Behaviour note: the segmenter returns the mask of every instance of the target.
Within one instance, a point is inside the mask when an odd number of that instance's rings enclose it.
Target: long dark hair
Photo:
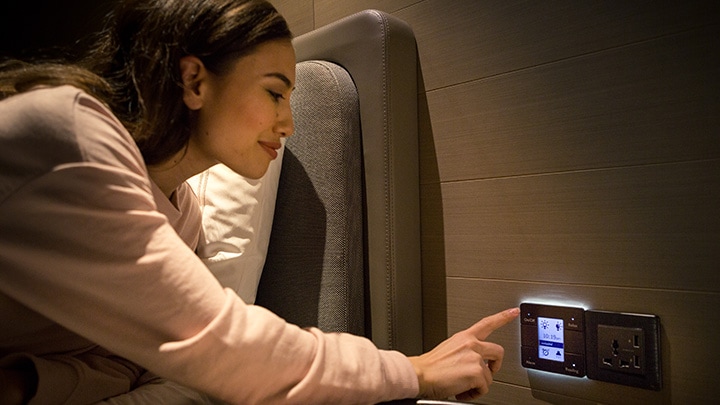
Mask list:
[[[19,63],[7,64],[0,76],[0,96],[8,96],[40,84],[51,85],[72,84],[105,101],[133,136],[148,166],[162,162],[186,147],[190,135],[189,111],[184,104],[179,62],[183,56],[194,55],[201,59],[208,70],[219,75],[225,74],[235,60],[252,52],[258,45],[271,40],[293,38],[283,17],[268,2],[260,0],[122,0],[111,15],[96,44],[85,59],[76,66],[52,64],[32,65]]]

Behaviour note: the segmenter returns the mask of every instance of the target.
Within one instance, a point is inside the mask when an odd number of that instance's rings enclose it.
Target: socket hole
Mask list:
[[[618,354],[618,352],[619,344],[617,340],[613,339],[612,343],[611,347],[612,345],[613,350],[613,354],[617,356]]]
[[[638,335],[634,335],[634,337],[633,344],[635,348],[639,348],[640,346],[640,336]]]
[[[640,363],[639,356],[635,355],[633,358],[634,367],[636,368],[640,368],[641,367]]]
[[[612,367],[613,365],[613,359],[611,358],[603,358],[603,363],[604,365]]]
[[[620,368],[629,368],[630,366],[630,362],[626,360],[621,359],[620,362]]]

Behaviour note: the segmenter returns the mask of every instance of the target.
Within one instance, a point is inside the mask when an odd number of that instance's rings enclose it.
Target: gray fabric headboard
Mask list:
[[[282,205],[286,194],[309,193],[309,202],[277,207],[267,260],[258,292],[257,303],[268,307],[290,321],[304,325],[317,324],[331,330],[343,329],[370,337],[379,348],[399,350],[409,355],[422,353],[422,315],[420,255],[419,185],[417,123],[416,52],[414,36],[407,24],[383,12],[367,10],[296,38],[294,44],[299,62],[314,60],[329,62],[299,63],[296,94],[292,97],[295,104],[296,134],[287,141],[277,205]],[[333,131],[321,135],[320,128],[328,129],[327,121],[350,111],[343,107],[338,111],[327,107],[327,102],[313,101],[314,112],[304,111],[307,107],[301,99],[310,70],[340,78],[343,70],[334,65],[344,68],[354,83],[359,103],[361,138],[354,140],[338,139],[327,144],[327,137],[338,136]],[[347,283],[347,292],[340,285],[332,287],[332,298],[323,295],[327,291],[317,286],[336,278],[325,268],[320,275],[310,270],[319,260],[325,266],[333,257],[347,269],[354,268],[359,258],[362,268],[351,276],[340,275]],[[353,244],[352,238],[335,240],[340,234],[327,234],[328,229],[342,229],[350,235],[357,231],[355,219],[340,217],[341,226],[330,213],[362,213],[362,257],[344,250]],[[347,325],[326,319],[320,313],[339,303],[344,303],[349,311]],[[349,201],[337,195],[339,189],[328,189],[327,177],[347,180],[347,185],[335,186],[361,200]],[[305,282],[314,296],[290,296],[288,288]],[[354,144],[362,149],[351,160],[338,151]],[[338,101],[338,93],[320,90],[310,98],[323,98]],[[323,254],[300,259],[293,255],[322,248]],[[299,171],[299,178],[286,185],[285,170]],[[358,192],[355,174],[348,174],[359,163],[361,186]],[[306,223],[312,217],[322,217],[325,225]],[[351,89],[340,87],[339,93],[346,95],[352,93]],[[299,241],[311,242],[312,247],[298,245]],[[353,119],[349,118],[343,125],[354,126]],[[312,311],[317,311],[317,323],[313,322]],[[285,267],[292,264],[297,270],[290,272]],[[275,226],[288,228],[276,233]],[[292,237],[300,229],[304,236]],[[295,210],[302,204],[303,215]],[[360,312],[357,299],[364,303]],[[292,220],[298,221],[296,225],[287,225]],[[318,82],[328,83],[327,76]],[[288,232],[281,242],[282,232]]]
[[[267,257],[261,279],[256,303],[270,309],[285,319],[301,326],[317,326],[325,332],[348,332],[359,335],[366,335],[365,314],[365,291],[362,170],[359,105],[356,89],[348,73],[342,67],[326,61],[305,61],[296,66],[296,89],[291,99],[296,130],[294,135],[287,140],[284,151],[273,224]]]

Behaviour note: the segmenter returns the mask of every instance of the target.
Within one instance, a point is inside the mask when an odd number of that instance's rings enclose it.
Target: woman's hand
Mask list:
[[[429,352],[422,355],[410,358],[418,377],[420,389],[420,397],[440,399],[455,395],[458,400],[469,400],[486,394],[493,379],[492,375],[500,369],[504,355],[504,349],[499,345],[484,341],[493,331],[515,319],[519,314],[519,308],[513,308],[484,318],[466,330],[457,333],[441,343]]]

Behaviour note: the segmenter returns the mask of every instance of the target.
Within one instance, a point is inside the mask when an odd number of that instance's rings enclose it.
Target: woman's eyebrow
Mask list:
[[[292,84],[288,77],[285,75],[281,73],[277,72],[274,72],[263,75],[266,77],[274,77],[279,79],[284,82],[287,88],[292,88]]]

